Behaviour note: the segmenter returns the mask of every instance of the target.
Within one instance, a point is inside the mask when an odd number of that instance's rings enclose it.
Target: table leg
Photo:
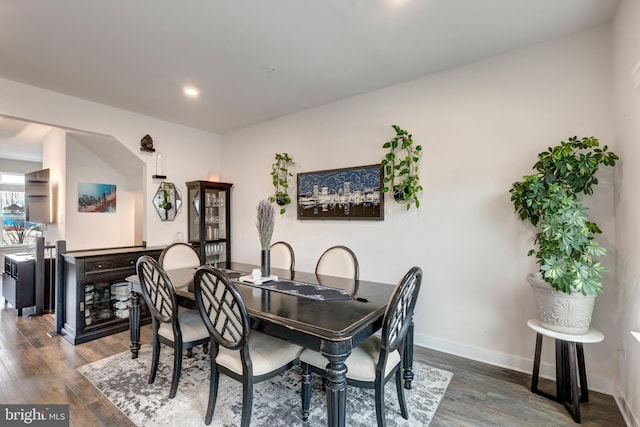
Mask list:
[[[331,355],[325,354],[325,357],[330,361],[326,368],[327,378],[326,396],[327,398],[327,418],[329,427],[345,427],[346,423],[346,403],[347,383],[346,379],[347,367],[344,363],[349,353],[341,355]]]
[[[129,320],[131,344],[130,343],[131,358],[135,360],[138,356],[138,353],[141,346],[140,343],[140,296],[137,292],[131,291],[130,294]]]
[[[412,318],[405,340],[405,346],[403,354],[403,372],[404,388],[410,391],[412,381],[414,377],[414,374],[412,370],[413,356],[414,334],[414,323]]]

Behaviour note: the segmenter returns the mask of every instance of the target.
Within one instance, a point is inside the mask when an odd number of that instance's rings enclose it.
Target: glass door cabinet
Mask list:
[[[188,193],[188,241],[198,252],[203,264],[217,265],[219,263],[230,261],[231,240],[230,235],[230,193],[232,184],[226,183],[203,181],[186,182]]]

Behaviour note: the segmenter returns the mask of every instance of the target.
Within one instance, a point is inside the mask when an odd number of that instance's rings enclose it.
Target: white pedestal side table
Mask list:
[[[580,402],[588,402],[588,395],[587,378],[585,368],[583,344],[588,343],[595,343],[603,341],[604,336],[600,331],[590,328],[586,334],[580,335],[574,335],[556,332],[542,327],[537,319],[531,319],[526,324],[537,333],[533,372],[532,376],[531,391],[542,396],[563,404],[572,416],[575,422],[580,423]],[[538,382],[543,335],[555,339],[556,349],[556,396],[552,395],[538,389]],[[580,386],[580,393],[577,391]]]

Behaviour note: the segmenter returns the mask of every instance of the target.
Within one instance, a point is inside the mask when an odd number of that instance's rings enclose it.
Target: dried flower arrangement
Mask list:
[[[257,228],[262,250],[269,250],[275,222],[275,207],[267,200],[261,200],[257,206],[257,219],[256,226]]]

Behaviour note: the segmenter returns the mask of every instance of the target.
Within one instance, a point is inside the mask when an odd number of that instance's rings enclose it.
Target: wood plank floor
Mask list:
[[[70,407],[70,425],[80,427],[103,426],[132,426],[129,420],[122,414],[75,369],[80,366],[129,349],[129,332],[118,334],[75,346],[60,337],[49,338],[46,334],[54,329],[51,315],[17,317],[14,310],[0,303],[0,403],[68,403]],[[576,424],[561,405],[529,392],[531,375],[523,374],[416,346],[415,360],[453,372],[454,377],[438,410],[431,426],[571,426]],[[625,426],[624,421],[612,397],[590,391],[590,402],[581,405],[582,426]],[[150,326],[142,329],[142,342],[151,342]],[[541,388],[553,391],[553,382],[542,380]]]

